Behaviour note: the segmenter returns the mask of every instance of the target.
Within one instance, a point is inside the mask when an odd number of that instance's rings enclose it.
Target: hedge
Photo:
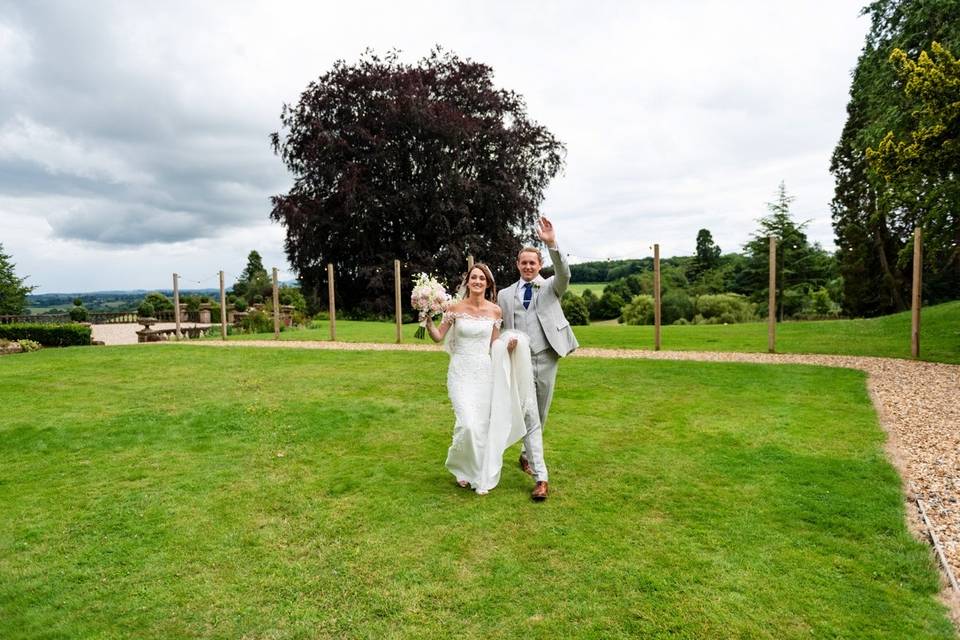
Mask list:
[[[64,346],[91,345],[92,331],[90,326],[81,324],[51,324],[29,323],[17,323],[13,324],[0,325],[0,339],[5,339],[13,341],[24,339],[36,341],[44,346]]]

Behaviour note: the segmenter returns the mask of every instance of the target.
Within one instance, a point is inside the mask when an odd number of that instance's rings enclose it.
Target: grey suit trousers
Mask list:
[[[552,400],[559,356],[551,348],[532,355],[532,367],[538,407],[537,414],[530,410],[525,416],[526,433],[523,440],[522,454],[526,456],[530,464],[535,480],[540,481],[548,481],[548,473],[544,458],[542,433]]]

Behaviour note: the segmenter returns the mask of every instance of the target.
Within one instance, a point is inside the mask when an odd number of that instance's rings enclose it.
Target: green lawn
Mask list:
[[[599,283],[572,283],[568,285],[568,290],[577,295],[582,295],[585,290],[589,289],[598,297],[602,295],[603,289],[611,283],[607,282],[601,282]]]
[[[781,353],[811,353],[849,355],[863,355],[910,358],[910,312],[873,319],[795,322],[777,324],[777,351]],[[765,322],[734,325],[695,325],[662,327],[662,349],[667,350],[691,350],[745,352],[767,352],[767,326]],[[960,300],[923,309],[921,320],[921,358],[925,360],[960,364]],[[644,349],[653,349],[653,327],[620,325],[608,322],[573,328],[582,347]],[[395,325],[385,322],[362,322],[337,320],[337,340],[353,342],[396,342]],[[324,329],[281,332],[281,340],[329,340],[329,326],[324,320]],[[416,342],[413,336],[417,326],[411,324],[403,326],[403,342]],[[230,336],[232,339],[272,339],[272,334]]]
[[[778,323],[776,330],[776,350],[781,353],[810,353],[910,358],[911,315],[907,312],[871,319],[792,322]],[[767,324],[763,322],[731,325],[694,325],[662,327],[662,349],[667,350],[686,350],[756,352],[767,352]],[[923,309],[921,315],[921,359],[960,364],[960,300]],[[574,328],[582,346],[639,349],[653,349],[654,328],[650,326],[632,326],[600,324]]]
[[[0,638],[33,638],[955,638],[936,596],[938,581],[930,549],[906,532],[899,479],[884,457],[882,436],[860,372],[816,367],[580,359],[563,361],[555,405],[545,436],[552,492],[546,504],[529,501],[530,479],[509,463],[498,488],[484,498],[458,488],[442,466],[453,420],[445,389],[446,354],[433,353],[234,349],[162,345],[57,349],[0,358],[0,507]]]

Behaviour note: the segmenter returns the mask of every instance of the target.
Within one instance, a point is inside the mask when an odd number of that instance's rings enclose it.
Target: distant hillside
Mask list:
[[[31,294],[27,296],[27,304],[31,314],[52,313],[69,310],[73,305],[73,301],[78,298],[89,311],[131,311],[136,309],[147,293],[157,291],[170,298],[174,297],[172,289],[139,289],[135,290],[122,290],[87,292]],[[215,298],[219,297],[219,288],[207,288],[203,289],[180,289],[181,298],[193,295]],[[280,286],[299,286],[296,281],[280,282]]]

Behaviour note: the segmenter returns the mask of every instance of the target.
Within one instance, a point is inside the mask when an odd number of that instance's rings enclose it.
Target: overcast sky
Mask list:
[[[832,249],[830,155],[844,125],[850,78],[869,23],[858,14],[865,0],[598,1],[276,2],[72,1],[0,2],[0,243],[38,293],[171,287],[171,273],[180,272],[184,288],[215,287],[220,268],[232,284],[253,248],[285,278],[293,278],[283,254],[283,228],[269,222],[269,196],[287,191],[291,179],[269,147],[268,135],[278,129],[282,104],[296,102],[303,88],[338,60],[356,61],[364,49],[399,48],[410,63],[424,57],[435,44],[493,67],[497,84],[525,95],[530,117],[550,128],[568,147],[566,170],[550,187],[542,211],[555,221],[561,246],[574,261],[647,256],[658,242],[663,256],[692,254],[698,229],[708,228],[723,251],[740,251],[782,180],[795,198],[795,218],[809,221],[808,236]]]

